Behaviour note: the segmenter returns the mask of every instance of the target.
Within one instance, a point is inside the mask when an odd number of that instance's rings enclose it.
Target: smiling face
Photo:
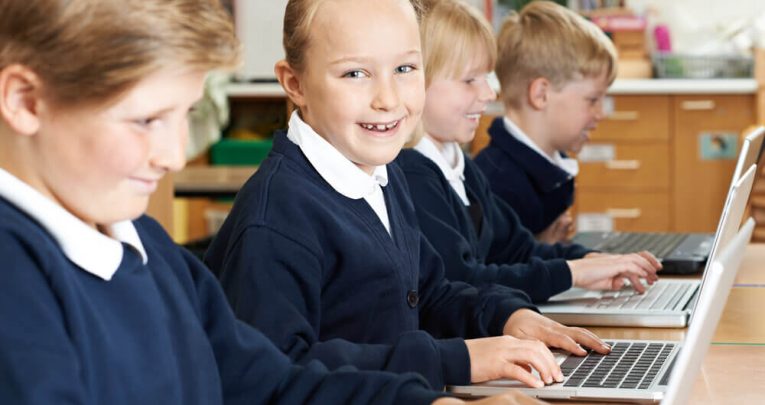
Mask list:
[[[302,96],[294,100],[300,109],[302,119],[351,161],[369,174],[377,166],[386,164],[393,160],[411,135],[421,115],[424,102],[424,81],[417,20],[411,5],[408,0],[327,0],[320,5],[312,25],[310,40],[306,55],[306,69],[296,73]]]
[[[432,79],[427,89],[426,102],[423,115],[423,123],[426,134],[439,144],[450,142],[465,143],[472,141],[479,123],[480,116],[484,113],[489,103],[496,99],[496,94],[487,81],[488,73],[486,66],[485,57],[478,57],[455,78],[439,77]]]
[[[548,122],[547,129],[550,150],[578,152],[589,139],[589,133],[596,128],[597,124],[603,117],[603,100],[609,85],[605,72],[601,76],[579,79],[568,82],[559,90],[552,89],[548,94],[548,103],[545,113],[545,118]]]
[[[201,97],[205,76],[203,72],[182,73],[176,70],[165,70],[144,78],[114,103],[107,106],[76,107],[68,108],[44,104],[39,116],[39,130],[33,137],[28,161],[32,167],[26,168],[22,174],[23,180],[90,225],[109,224],[141,215],[146,209],[150,195],[156,189],[158,181],[169,171],[179,170],[185,163],[185,147],[188,131],[187,113],[193,104]]]

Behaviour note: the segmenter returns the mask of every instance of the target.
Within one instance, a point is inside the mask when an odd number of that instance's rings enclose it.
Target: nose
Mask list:
[[[156,134],[152,143],[152,154],[151,163],[153,167],[163,171],[179,171],[185,166],[186,162],[185,152],[189,131],[189,125],[188,120],[184,118],[170,129],[164,132]]]
[[[398,107],[400,101],[399,92],[396,86],[395,80],[391,77],[378,77],[375,88],[374,97],[372,101],[372,106],[375,110],[388,111],[392,110]]]
[[[480,88],[480,92],[479,97],[480,101],[488,103],[493,101],[497,99],[497,94],[495,90],[491,86],[488,80],[482,80]]]
[[[595,121],[598,122],[602,120],[605,116],[605,115],[602,98],[595,104],[594,108],[593,115]]]

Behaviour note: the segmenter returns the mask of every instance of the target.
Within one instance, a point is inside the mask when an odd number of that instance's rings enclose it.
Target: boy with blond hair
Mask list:
[[[573,222],[567,211],[573,202],[575,177],[578,172],[578,163],[565,155],[568,151],[577,152],[588,139],[589,134],[603,117],[602,103],[607,89],[616,77],[616,54],[613,44],[599,28],[571,10],[548,1],[535,1],[526,6],[520,13],[512,13],[505,20],[498,35],[498,57],[495,70],[501,86],[501,98],[506,114],[495,120],[489,129],[490,143],[474,160],[487,177],[494,193],[512,206],[525,226],[542,241],[553,242],[567,240]]]

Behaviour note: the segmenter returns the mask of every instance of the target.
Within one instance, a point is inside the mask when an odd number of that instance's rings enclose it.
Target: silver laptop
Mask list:
[[[733,177],[734,181],[738,179],[744,172],[744,170],[749,168],[753,164],[758,164],[762,151],[763,139],[765,132],[765,126],[759,126],[746,135],[739,153],[739,158],[735,167]]]
[[[539,310],[546,316],[566,325],[599,326],[666,327],[685,327],[690,319],[695,301],[695,297],[705,284],[706,271],[701,281],[695,280],[661,279],[648,289],[645,294],[638,294],[630,285],[618,291],[593,291],[580,288],[573,288],[550,298],[547,303],[538,305]],[[730,188],[711,249],[710,258],[714,258],[717,251],[728,243],[740,225],[752,186],[757,166],[753,164]]]
[[[611,340],[612,352],[607,355],[591,353],[583,358],[556,351],[555,355],[565,377],[564,381],[539,389],[526,387],[520,382],[509,380],[500,380],[466,386],[449,386],[448,390],[460,396],[485,396],[499,394],[508,389],[518,389],[529,395],[545,399],[631,402],[648,403],[661,401],[668,405],[679,405],[687,402],[709,346],[742,259],[746,247],[754,227],[754,221],[750,218],[734,238],[708,266],[706,286],[698,300],[699,320],[690,326],[684,341]]]
[[[615,232],[580,232],[573,237],[573,242],[584,246],[605,252],[614,253],[629,253],[644,250],[650,251],[662,261],[664,267],[663,274],[692,274],[702,271],[712,250],[713,235],[704,233],[681,233]],[[765,128],[760,126],[750,132],[746,135],[739,152],[737,162],[731,183],[735,182],[752,164],[758,164],[763,143]]]

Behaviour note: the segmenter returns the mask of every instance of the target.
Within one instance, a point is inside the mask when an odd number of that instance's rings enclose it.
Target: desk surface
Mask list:
[[[242,186],[257,169],[255,166],[189,166],[174,175],[173,179],[176,196],[204,196],[235,195]]]
[[[765,243],[756,243],[748,246],[740,269],[736,279],[737,286],[745,286],[743,285],[765,287]]]

